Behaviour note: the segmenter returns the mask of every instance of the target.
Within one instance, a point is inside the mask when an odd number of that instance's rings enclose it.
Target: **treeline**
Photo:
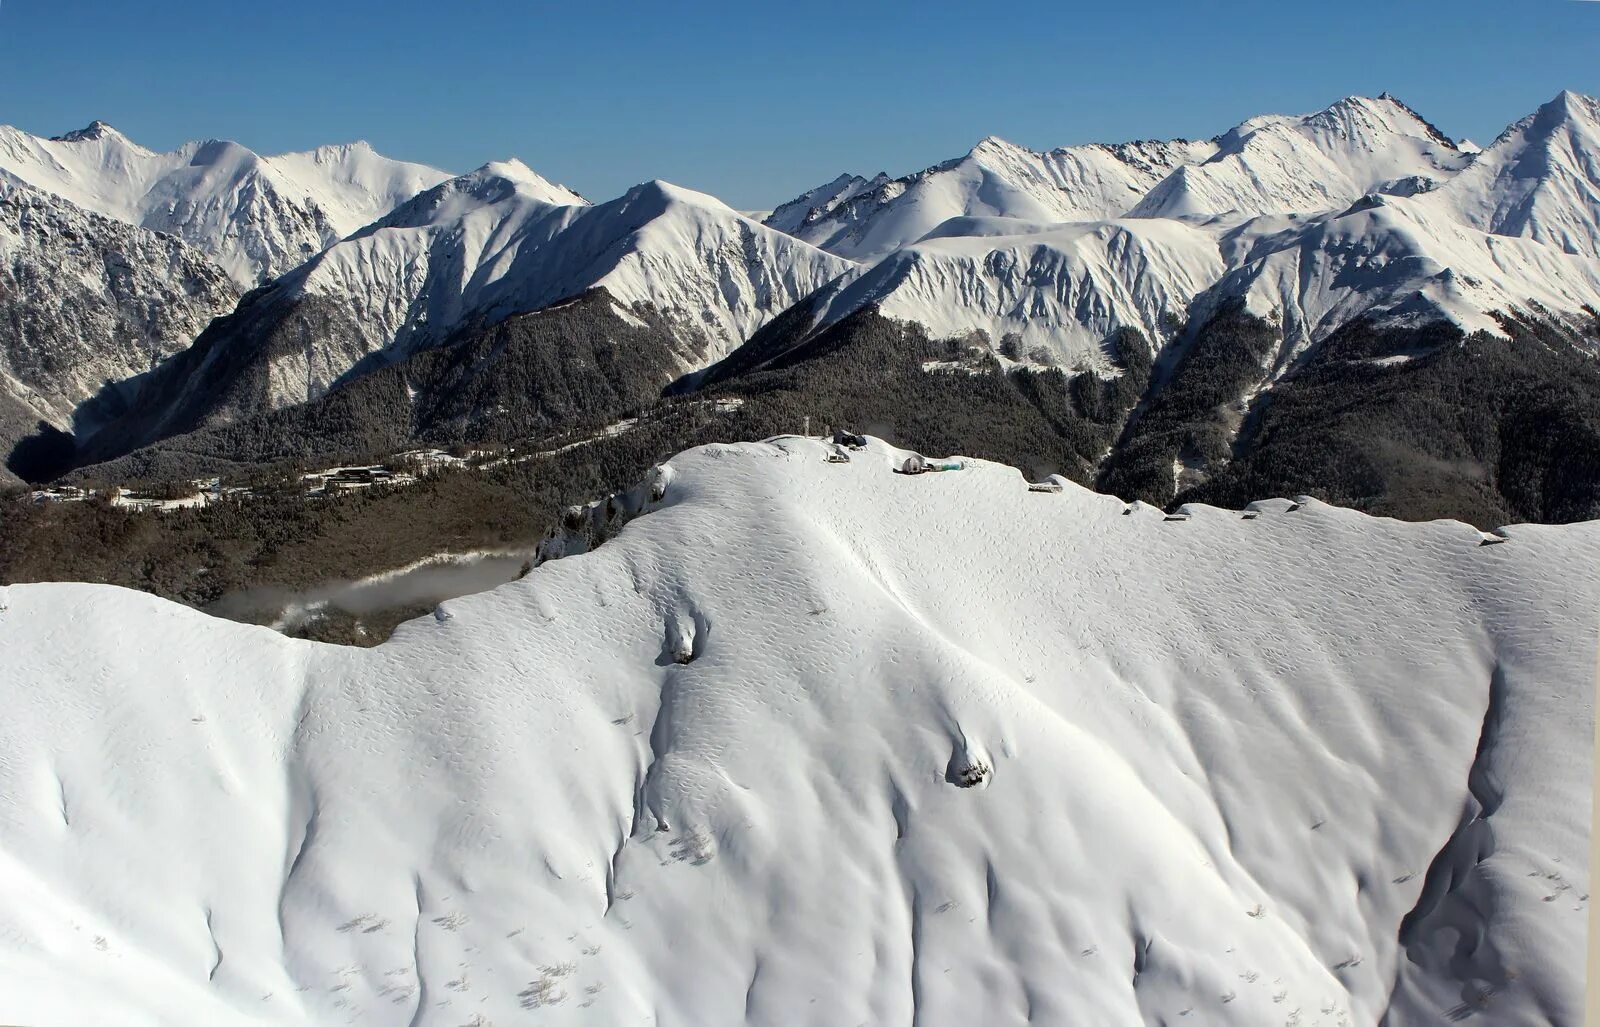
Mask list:
[[[1509,340],[1480,333],[1467,337],[1448,327],[1380,331],[1368,324],[1351,325],[1327,341],[1303,365],[1274,385],[1241,435],[1236,456],[1208,480],[1178,495],[1175,499],[1235,506],[1263,496],[1305,494],[1377,514],[1415,520],[1449,517],[1488,527],[1517,522],[1567,522],[1600,517],[1600,371],[1594,352],[1564,336],[1522,323],[1508,322]],[[1400,357],[1390,364],[1373,362],[1382,357]]]
[[[1280,340],[1272,327],[1235,306],[1199,326],[1156,368],[1148,340],[1130,329],[1105,340],[1114,377],[1000,363],[983,338],[933,340],[920,328],[864,310],[814,335],[806,318],[790,319],[791,337],[761,332],[762,354],[742,353],[659,396],[678,364],[665,328],[643,310],[644,327],[620,320],[602,292],[561,312],[521,316],[466,334],[453,345],[355,379],[315,403],[183,436],[81,473],[85,479],[175,495],[186,478],[219,473],[254,494],[202,507],[149,515],[96,503],[33,504],[18,496],[0,503],[0,581],[79,580],[121,583],[202,607],[250,585],[301,588],[331,579],[362,577],[440,552],[534,545],[565,508],[628,487],[655,463],[691,446],[835,426],[876,434],[931,455],[962,454],[1014,464],[1034,479],[1052,473],[1166,507],[1196,500],[1236,508],[1258,498],[1311,494],[1335,503],[1404,518],[1456,517],[1487,527],[1514,521],[1568,521],[1600,516],[1600,377],[1593,343],[1535,324],[1507,322],[1510,341],[1438,326],[1405,332],[1353,324],[1313,349],[1250,404],[1245,398],[1265,382]],[[420,442],[501,451],[514,444],[520,458],[427,475],[420,483],[308,498],[299,477],[303,470],[340,463],[375,463]],[[368,629],[334,620],[320,630],[353,636]],[[625,416],[638,422],[615,435],[601,430]]]

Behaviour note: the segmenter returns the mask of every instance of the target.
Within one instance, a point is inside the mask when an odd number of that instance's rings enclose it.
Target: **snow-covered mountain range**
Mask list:
[[[850,267],[850,263],[750,220],[711,196],[655,180],[608,202],[592,205],[566,190],[551,185],[520,162],[494,163],[424,193],[383,219],[331,248],[277,285],[292,297],[317,296],[347,306],[359,321],[366,352],[392,347],[402,353],[441,339],[469,318],[492,322],[512,313],[535,310],[595,287],[604,287],[625,307],[643,303],[681,323],[685,366],[702,366],[739,344],[770,318]]]
[[[868,305],[946,336],[984,331],[995,345],[1011,334],[1050,363],[1104,369],[1103,341],[1118,327],[1139,328],[1158,351],[1207,314],[1235,300],[1282,328],[1286,350],[1294,354],[1360,317],[1410,324],[1439,318],[1472,330],[1500,331],[1493,314],[1510,313],[1588,323],[1600,299],[1595,233],[1600,232],[1600,106],[1592,99],[1565,92],[1481,151],[1464,150],[1394,97],[1349,98],[1308,117],[1257,117],[1208,142],[1074,148],[1040,155],[988,139],[965,158],[881,186],[801,221],[796,233],[845,255],[879,257],[859,278],[837,281],[811,301],[818,329]],[[1054,172],[1072,157],[1081,168],[1085,155],[1119,158],[1113,168],[1138,171],[1144,182],[1101,176],[1093,187]]]
[[[773,317],[853,266],[849,262],[747,218],[709,196],[662,182],[648,182],[611,201],[595,204],[548,182],[517,161],[493,164],[430,189],[251,296],[234,315],[213,325],[184,355],[142,383],[126,421],[111,426],[115,442],[145,442],[207,424],[226,422],[316,399],[354,372],[387,366],[447,341],[458,330],[481,327],[600,288],[613,298],[612,315],[641,328],[645,317],[665,327],[653,344],[662,351],[653,362],[673,369],[655,387],[720,358]]]
[[[231,144],[198,144],[155,155],[100,124],[54,141],[0,129],[0,176],[30,183],[82,208],[186,238],[244,282],[277,274],[162,371],[78,416],[81,459],[101,459],[172,434],[316,400],[346,381],[509,318],[603,288],[618,318],[663,329],[645,366],[699,372],[765,330],[762,353],[792,351],[858,312],[920,325],[936,338],[975,339],[1004,366],[1054,367],[1114,378],[1118,332],[1136,330],[1159,368],[1171,368],[1217,312],[1238,309],[1266,324],[1277,340],[1260,358],[1266,379],[1226,401],[1247,403],[1296,370],[1321,343],[1353,324],[1403,331],[1436,324],[1503,337],[1507,317],[1591,346],[1600,301],[1600,104],[1565,92],[1482,148],[1455,141],[1393,96],[1345,98],[1314,114],[1257,116],[1211,139],[1076,146],[1038,153],[989,137],[964,156],[904,177],[842,175],[778,207],[761,224],[704,194],[654,181],[595,205],[516,161],[496,162],[457,178],[379,157],[360,145],[266,158]]]
[[[643,511],[606,545],[405,625],[390,643],[370,651],[295,641],[123,589],[64,584],[0,587],[0,1018],[17,1023],[403,1023],[742,1024],[1296,1024],[1577,1023],[1583,999],[1596,605],[1597,525],[1511,527],[1500,545],[1459,523],[1403,524],[1309,502],[1265,501],[1250,514],[1199,506],[1184,521],[1075,487],[1036,495],[1013,468],[970,460],[961,471],[913,477],[891,473],[905,455],[877,442],[834,465],[821,441],[786,439],[682,453],[639,491],[592,512]]]
[[[449,177],[444,171],[382,157],[364,142],[320,147],[310,151],[264,157],[236,143],[222,140],[195,141],[167,153],[149,151],[98,120],[87,127],[56,138],[41,138],[8,126],[0,126],[0,179],[25,184],[61,197],[89,211],[186,240],[213,258],[245,289],[287,271],[421,191]]]

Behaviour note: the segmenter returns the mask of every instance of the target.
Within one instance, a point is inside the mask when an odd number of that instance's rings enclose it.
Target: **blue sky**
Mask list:
[[[385,153],[462,172],[491,159],[518,155],[546,176],[600,199],[654,176],[712,192],[738,207],[768,207],[844,170],[901,174],[962,153],[984,135],[995,134],[1037,149],[1088,141],[1214,134],[1255,113],[1313,111],[1346,94],[1391,91],[1450,133],[1487,143],[1500,129],[1565,88],[1600,94],[1600,2],[1570,0],[1422,3],[989,2],[731,4],[524,4],[403,0],[160,0],[0,0],[0,122],[54,135],[101,117],[145,145],[164,150],[190,138],[229,137],[265,153],[363,137]]]

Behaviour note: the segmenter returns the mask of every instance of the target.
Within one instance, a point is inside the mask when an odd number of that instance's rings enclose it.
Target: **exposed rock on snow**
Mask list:
[[[1016,1023],[1276,1023],[1433,1024],[1461,1009],[1506,1023],[1575,1023],[1582,1003],[1597,579],[1571,570],[1600,563],[1597,525],[1505,528],[1510,544],[1480,549],[1480,532],[1458,523],[1400,524],[1304,501],[1292,516],[1190,507],[1186,525],[1081,489],[1031,497],[1016,470],[970,460],[961,474],[898,476],[888,470],[908,454],[872,442],[868,458],[830,467],[823,442],[789,439],[682,453],[663,499],[604,546],[413,622],[372,651],[326,647],[211,618],[139,593],[75,584],[7,588],[0,661],[0,1018],[17,1022],[430,1023],[514,1019],[531,1007],[555,1023]],[[684,609],[717,628],[689,666],[661,660],[665,622]]]
[[[239,294],[222,270],[196,249],[171,236],[161,235],[90,213],[49,194],[0,182],[0,396],[8,396],[16,413],[9,418],[0,409],[0,464],[5,464],[17,439],[33,433],[40,421],[61,431],[71,431],[78,406],[106,386],[151,370],[156,364],[184,348],[212,318],[231,308]]]

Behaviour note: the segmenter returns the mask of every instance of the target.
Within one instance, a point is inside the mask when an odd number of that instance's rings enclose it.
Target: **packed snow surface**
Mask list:
[[[785,439],[684,452],[619,506],[644,509],[611,542],[486,593],[450,602],[372,651],[322,646],[227,622],[132,591],[65,583],[0,589],[0,1020],[25,1023],[504,1023],[663,1024],[1269,1024],[1576,1023],[1582,998],[1595,650],[1600,524],[1511,527],[1500,545],[1461,523],[1405,524],[1307,502],[1266,501],[1242,513],[1194,506],[1181,521],[1075,487],[1034,494],[1015,470],[970,459],[959,472],[892,474],[905,455],[877,441],[839,465],[817,441]]]

